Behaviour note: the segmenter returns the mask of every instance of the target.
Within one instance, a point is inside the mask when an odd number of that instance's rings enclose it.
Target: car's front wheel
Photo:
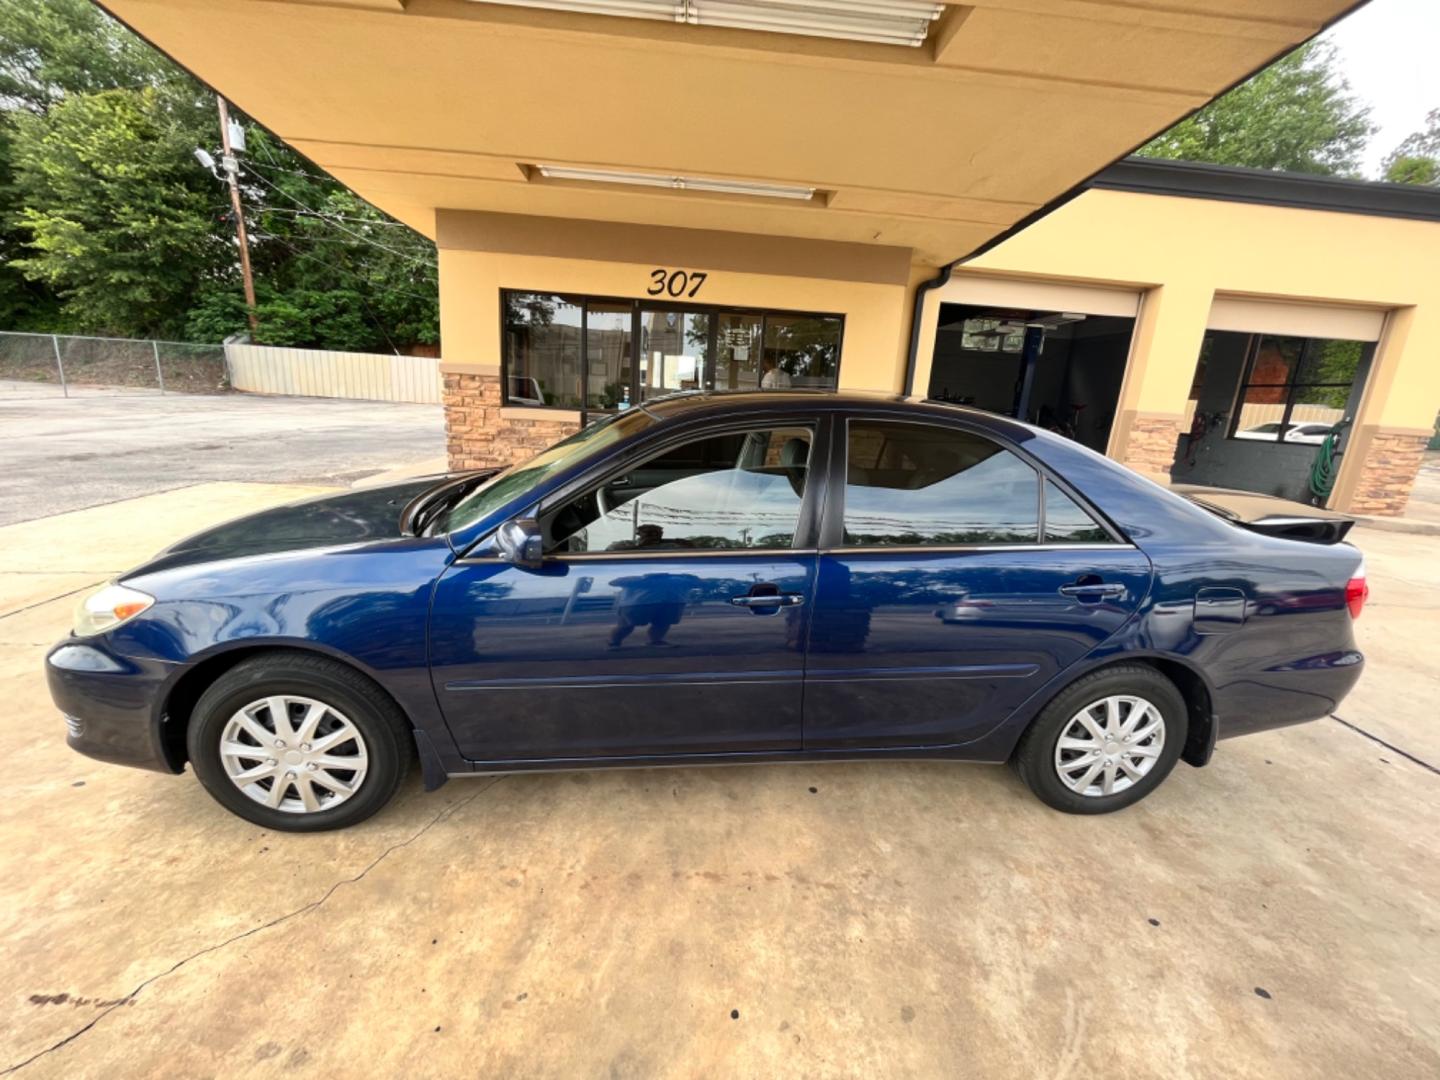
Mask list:
[[[316,831],[341,828],[358,823],[385,806],[397,790],[413,753],[408,723],[396,707],[366,676],[327,658],[296,653],[267,653],[241,661],[215,681],[197,701],[187,732],[188,753],[196,774],[209,793],[228,810],[264,828],[286,831]]]
[[[1161,784],[1179,758],[1187,736],[1186,704],[1174,684],[1156,669],[1143,665],[1123,665],[1082,677],[1059,694],[1033,721],[1016,748],[1012,764],[1031,790],[1050,807],[1070,813],[1093,814],[1119,810],[1140,800]]]

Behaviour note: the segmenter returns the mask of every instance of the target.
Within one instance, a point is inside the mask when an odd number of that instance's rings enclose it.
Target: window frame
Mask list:
[[[1291,427],[1299,423],[1319,423],[1319,421],[1292,421],[1298,393],[1318,389],[1345,389],[1353,394],[1356,379],[1346,383],[1297,381],[1297,377],[1306,367],[1315,345],[1327,341],[1348,339],[1319,338],[1280,334],[1250,333],[1241,378],[1236,390],[1231,409],[1226,439],[1245,442],[1295,445],[1285,439]],[[1272,422],[1278,425],[1273,437],[1266,433],[1265,437],[1242,435],[1240,425],[1248,391],[1255,388],[1284,388],[1285,398],[1281,417],[1273,421],[1263,421],[1261,426]],[[1262,341],[1266,338],[1300,340],[1300,351],[1284,382],[1252,382],[1254,367],[1259,358]],[[1361,356],[1357,369],[1357,376],[1366,360],[1366,350],[1374,348],[1374,342],[1362,342]]]
[[[1071,484],[1019,445],[963,420],[935,417],[920,418],[873,412],[849,412],[838,415],[832,429],[825,504],[820,527],[820,552],[848,555],[917,552],[959,552],[1135,548],[1109,518]],[[851,423],[910,424],[961,433],[986,440],[1015,456],[1036,474],[1036,540],[1032,542],[938,545],[851,545],[844,542],[844,506],[848,478],[849,434]],[[1045,541],[1045,480],[1050,480],[1110,537],[1109,541],[1077,542]]]
[[[581,414],[582,420],[591,413],[608,415],[620,410],[589,406],[588,401],[590,372],[588,335],[590,305],[628,306],[631,314],[627,380],[633,393],[639,372],[640,320],[643,312],[675,310],[710,316],[728,314],[757,316],[761,319],[760,344],[763,354],[769,317],[833,319],[839,323],[834,389],[840,385],[840,372],[844,357],[846,318],[845,313],[772,308],[749,305],[726,305],[662,300],[652,297],[640,298],[569,292],[538,288],[521,288],[504,286],[498,292],[501,405],[506,408],[520,408]],[[507,297],[513,294],[553,297],[580,308],[579,367],[580,401],[579,406],[542,404],[511,398],[511,364],[507,346]],[[715,343],[715,321],[712,317],[705,349],[708,370]],[[714,371],[706,371],[712,380]]]

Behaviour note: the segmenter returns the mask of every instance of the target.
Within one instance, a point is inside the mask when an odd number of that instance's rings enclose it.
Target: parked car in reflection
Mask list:
[[[100,759],[175,774],[189,767],[220,804],[267,829],[318,830],[353,824],[383,807],[417,757],[427,786],[502,771],[860,758],[927,758],[1011,763],[1039,798],[1059,810],[1088,814],[1123,808],[1157,788],[1178,761],[1206,765],[1218,739],[1325,716],[1353,686],[1363,667],[1351,626],[1367,596],[1363,567],[1343,516],[1262,496],[1204,488],[1168,491],[1067,439],[988,412],[891,396],[795,391],[675,394],[598,421],[521,465],[327,496],[250,516],[183,540],[84,600],[72,632],[47,655],[47,678],[75,749]]]
[[[1318,422],[1293,422],[1285,424],[1276,421],[1264,423],[1236,432],[1234,438],[1258,441],[1296,443],[1314,445],[1322,444],[1325,438],[1335,430],[1334,423]],[[1279,436],[1283,426],[1284,432],[1283,437]]]

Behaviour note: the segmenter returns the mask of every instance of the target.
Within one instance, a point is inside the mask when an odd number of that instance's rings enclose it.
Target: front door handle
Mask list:
[[[1098,583],[1080,584],[1076,583],[1061,586],[1058,591],[1063,595],[1085,599],[1098,599],[1104,597],[1115,597],[1123,595],[1127,589],[1123,584],[1115,583]]]
[[[739,607],[754,608],[779,607],[788,607],[802,605],[805,600],[804,596],[797,594],[771,594],[767,595],[743,595],[730,598],[730,604]]]

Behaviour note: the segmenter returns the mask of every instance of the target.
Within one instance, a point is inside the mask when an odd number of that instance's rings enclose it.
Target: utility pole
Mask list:
[[[256,301],[251,268],[248,242],[238,182],[238,162],[232,147],[228,109],[225,99],[217,93],[217,98],[223,151],[222,162],[230,192],[233,213],[235,218],[244,290],[248,312],[248,321],[252,333],[258,329],[256,310]]]

